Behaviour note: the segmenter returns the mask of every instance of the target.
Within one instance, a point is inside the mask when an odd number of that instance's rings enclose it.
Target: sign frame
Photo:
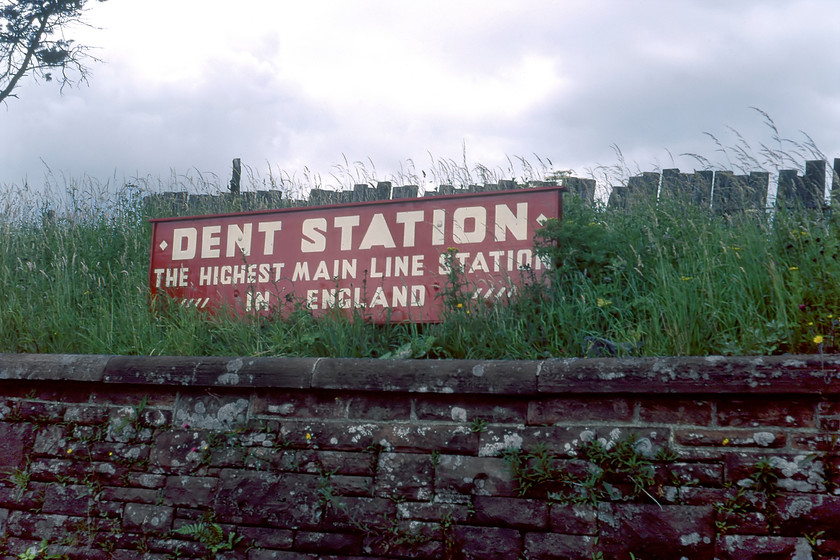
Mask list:
[[[453,265],[468,286],[470,298],[490,304],[513,293],[526,268],[538,276],[546,266],[534,255],[534,234],[546,218],[562,219],[563,185],[317,206],[309,206],[230,213],[151,219],[152,237],[149,265],[149,284],[152,297],[165,293],[183,305],[214,311],[229,306],[235,313],[282,314],[301,306],[319,315],[330,309],[355,309],[372,322],[440,322],[444,309],[443,294]]]

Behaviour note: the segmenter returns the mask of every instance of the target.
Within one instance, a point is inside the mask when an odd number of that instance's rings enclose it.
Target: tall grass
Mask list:
[[[444,322],[432,325],[398,324],[375,326],[337,312],[316,319],[303,308],[285,318],[231,319],[174,306],[152,312],[148,301],[148,274],[150,227],[143,201],[144,185],[123,188],[117,193],[98,184],[67,182],[62,195],[10,192],[0,205],[0,352],[127,354],[338,356],[371,357],[533,358],[614,354],[657,355],[758,354],[837,351],[835,334],[840,316],[840,238],[837,220],[804,211],[777,212],[772,224],[763,216],[716,216],[705,210],[666,204],[634,208],[632,212],[585,206],[567,194],[563,223],[549,223],[536,241],[537,250],[556,267],[539,279],[525,269],[520,295],[492,307],[469,300],[469,285],[453,285],[449,293],[466,294],[465,305],[448,305]],[[440,162],[439,174],[457,179],[456,162]],[[461,174],[469,181],[485,172],[479,167]],[[346,173],[354,182],[362,167]],[[454,273],[452,284],[464,283],[464,278]]]

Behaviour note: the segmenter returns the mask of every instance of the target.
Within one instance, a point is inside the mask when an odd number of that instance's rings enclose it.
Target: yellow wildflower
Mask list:
[[[816,344],[822,344],[824,341],[824,337],[821,335],[817,335],[813,338],[813,342]]]

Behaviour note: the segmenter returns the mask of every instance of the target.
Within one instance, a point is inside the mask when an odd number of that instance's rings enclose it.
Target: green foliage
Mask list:
[[[208,551],[208,558],[215,558],[216,553],[227,550],[231,550],[242,538],[233,532],[225,533],[221,525],[210,522],[201,521],[184,525],[175,530],[174,532],[194,539],[206,547]]]
[[[716,216],[707,210],[662,203],[657,206],[635,205],[631,211],[582,204],[577,197],[566,195],[562,221],[549,220],[535,238],[535,252],[554,266],[547,270],[521,270],[518,294],[491,305],[473,297],[473,290],[455,255],[456,248],[449,250],[442,323],[425,325],[399,324],[371,325],[358,312],[335,309],[318,318],[301,305],[282,318],[213,316],[160,299],[150,301],[148,286],[150,216],[138,189],[131,187],[116,195],[85,193],[75,184],[68,189],[69,207],[55,211],[52,197],[23,209],[10,198],[0,202],[0,288],[5,298],[0,310],[0,352],[120,354],[303,356],[397,358],[539,359],[560,356],[829,353],[838,351],[837,329],[840,323],[840,220],[805,211],[778,212],[771,220],[752,215]]]
[[[0,63],[3,69],[0,73],[0,102],[15,96],[14,91],[22,77],[29,75],[51,82],[55,76],[62,85],[73,83],[70,76],[72,71],[78,72],[80,81],[86,81],[87,69],[83,64],[85,58],[93,58],[85,54],[87,48],[67,38],[66,34],[81,21],[86,0],[53,0],[46,2],[35,0],[17,0],[13,2],[4,2],[0,9]]]
[[[544,445],[538,444],[533,452],[528,453],[521,450],[509,450],[504,454],[516,482],[520,495],[545,495],[556,502],[597,504],[602,501],[625,501],[644,495],[656,501],[649,492],[655,485],[654,477],[655,471],[653,460],[642,452],[642,447],[635,438],[631,437],[607,443],[595,439],[582,443],[575,452],[577,459],[566,459],[550,453]]]
[[[768,531],[774,531],[778,522],[778,514],[776,499],[779,495],[778,476],[778,470],[769,457],[760,457],[755,461],[747,483],[739,486],[736,492],[720,502],[714,504],[714,510],[720,514],[742,517],[752,512],[758,512],[762,514]],[[725,534],[734,527],[730,522],[723,519],[716,519],[716,530],[721,534]]]
[[[68,555],[62,555],[50,554],[48,551],[48,543],[46,540],[42,540],[38,547],[31,547],[17,555],[18,560],[66,560]]]
[[[29,458],[27,462],[24,469],[17,468],[8,470],[3,473],[6,477],[6,481],[15,487],[19,498],[28,490],[31,475]]]

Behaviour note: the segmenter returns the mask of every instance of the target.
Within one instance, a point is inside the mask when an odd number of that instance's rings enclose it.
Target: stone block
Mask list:
[[[823,460],[812,455],[804,453],[795,455],[781,454],[728,453],[725,457],[727,481],[749,488],[754,484],[751,478],[757,471],[757,464],[764,459],[769,460],[772,473],[777,479],[774,484],[781,490],[791,492],[825,492],[825,465]]]
[[[450,453],[476,454],[478,448],[479,434],[475,433],[467,426],[456,424],[445,424],[425,425],[417,423],[387,423],[379,426],[374,440],[388,450],[418,453],[436,451]]]
[[[679,445],[688,446],[737,447],[776,448],[784,447],[787,442],[787,436],[782,430],[772,428],[736,429],[720,429],[694,428],[692,429],[682,429],[673,431],[675,440]]]
[[[822,532],[827,537],[839,536],[837,531],[840,526],[840,496],[783,494],[775,503],[778,515],[779,533],[784,536],[798,536]]]
[[[324,520],[324,527],[329,527],[341,531],[357,530],[361,527],[367,527],[371,529],[380,528],[390,525],[392,520],[396,518],[396,507],[394,501],[386,498],[355,497],[349,496],[347,497],[337,497],[327,505]]]
[[[428,500],[432,497],[433,487],[434,466],[430,455],[422,454],[384,453],[379,454],[375,486],[375,494],[380,497],[401,498],[417,501]]]
[[[237,463],[233,463],[226,461],[218,466],[233,467],[244,465],[247,469],[282,471],[297,471],[298,469],[295,459],[296,456],[295,451],[287,449],[279,450],[271,448],[258,447],[235,450],[241,454],[241,460]],[[213,458],[210,465],[214,465]],[[320,472],[317,470],[310,472]]]
[[[489,457],[478,457],[458,455],[441,455],[436,466],[435,477],[435,493],[439,496],[462,495],[475,495],[513,497],[519,495],[509,465],[505,459]]]
[[[149,458],[150,449],[148,444],[135,444],[113,443],[106,442],[102,443],[93,443],[88,446],[91,459],[98,461],[106,461],[127,466],[136,466],[145,463]]]
[[[506,361],[442,360],[438,361],[351,359],[331,359],[318,362],[312,382],[312,388],[335,390],[370,390],[431,393],[500,394],[533,394],[536,390],[537,371],[542,362],[534,361]]]
[[[788,399],[782,400],[762,398],[748,398],[726,400],[719,402],[717,408],[717,420],[720,426],[743,427],[753,427],[770,426],[804,428],[812,428],[816,426],[816,401],[808,399]]]
[[[215,431],[226,431],[245,426],[250,403],[248,399],[239,397],[229,397],[207,396],[182,396],[178,401],[175,408],[173,422],[177,425],[185,424],[194,429],[205,429]]]
[[[810,452],[824,452],[837,455],[840,450],[840,439],[838,439],[837,432],[840,432],[840,422],[838,422],[838,426],[829,430],[821,429],[819,433],[814,433],[802,434],[794,433],[790,435],[791,445],[794,449],[806,450]]]
[[[616,442],[633,438],[639,451],[644,455],[653,456],[668,443],[670,432],[669,428],[644,428],[621,426],[577,426],[573,427],[563,426],[491,426],[480,434],[479,456],[498,456],[508,449],[519,449],[531,453],[539,450],[560,456],[575,457],[583,444],[592,441],[597,441],[610,449]]]
[[[589,505],[579,504],[566,504],[552,503],[550,507],[550,525],[553,531],[559,533],[577,535],[596,535],[598,530],[597,515],[597,511],[595,507]]]
[[[375,469],[374,457],[371,453],[336,451],[314,450],[296,450],[295,455],[295,462],[298,471],[307,473],[330,472],[342,475],[373,476]]]
[[[461,551],[463,560],[497,560],[503,558],[519,558],[523,550],[522,539],[518,530],[505,528],[487,527],[455,526],[451,531],[456,544],[456,549]]]
[[[594,397],[575,397],[534,400],[529,403],[527,423],[531,425],[547,425],[561,423],[628,421],[632,420],[635,406],[632,400],[624,398],[604,397],[599,395]]]
[[[317,560],[317,556],[313,554],[296,552],[281,550],[259,549],[255,549],[248,552],[248,560]],[[349,556],[341,560],[349,559]]]
[[[525,555],[530,560],[591,560],[594,556],[596,549],[595,545],[596,539],[590,536],[582,535],[547,533],[526,533],[524,539]]]
[[[374,482],[372,477],[341,475],[331,475],[329,478],[329,487],[337,496],[371,496],[373,493]]]
[[[676,398],[644,398],[640,399],[639,418],[644,423],[694,425],[705,426],[710,425],[712,418],[712,402],[705,400],[695,400]]]
[[[177,472],[192,471],[202,462],[206,452],[209,456],[209,435],[203,431],[186,429],[182,430],[175,430],[159,432],[155,435],[150,452],[149,458],[152,465]]]
[[[71,485],[49,484],[46,489],[42,511],[47,514],[79,515],[84,514],[88,511],[91,495],[90,489],[84,485]]]
[[[471,504],[462,504],[441,502],[436,499],[431,501],[417,502],[401,502],[397,504],[397,513],[401,519],[440,522],[441,520],[448,519],[453,523],[464,523],[469,519],[472,514],[473,509]]]
[[[121,487],[107,486],[103,490],[102,495],[102,499],[111,501],[128,502],[151,504],[157,503],[162,495],[157,489],[145,488]]]
[[[35,514],[30,512],[20,511],[11,511],[8,515],[5,525],[5,536],[12,536],[40,541],[44,539],[51,542],[57,542],[66,534],[68,524],[72,522],[83,521],[84,517],[70,517],[66,515]]]
[[[453,424],[424,425],[419,423],[393,423],[352,421],[342,422],[329,422],[298,420],[284,421],[281,428],[282,436],[287,445],[297,448],[304,448],[330,450],[357,451],[377,447],[388,451],[411,452],[417,453],[437,451],[475,454],[478,446],[478,434],[472,432],[468,426]]]
[[[283,529],[243,526],[238,526],[236,530],[237,535],[241,536],[245,542],[253,543],[255,548],[291,549],[294,542],[294,531]]]
[[[63,418],[66,406],[61,402],[47,402],[29,401],[25,400],[19,402],[17,413],[19,421],[30,422],[36,424],[46,424],[58,422]]]
[[[0,468],[5,470],[19,468],[24,466],[34,439],[34,427],[30,424],[12,424],[4,422],[0,422]]]
[[[720,560],[758,560],[768,558],[790,559],[799,558],[813,558],[812,550],[806,539],[802,537],[757,536],[747,535],[722,535],[717,538],[716,557]]]
[[[302,420],[297,419],[283,421],[280,428],[280,436],[286,445],[295,448],[330,450],[353,451],[357,452],[361,449],[371,448],[377,442],[376,438],[380,429],[380,424],[369,422],[350,421],[344,422],[331,422],[315,420]]]
[[[356,533],[316,532],[296,531],[294,541],[294,549],[301,552],[325,552],[333,554],[357,554],[361,552],[362,538],[360,534]]]
[[[720,487],[723,482],[723,465],[718,463],[704,463],[670,462],[663,465],[658,465],[655,472],[655,480],[657,484],[665,486],[714,487]]]
[[[200,507],[206,507],[212,503],[219,484],[219,479],[215,477],[191,476],[168,476],[164,490],[164,498],[166,503],[177,506]]]
[[[57,425],[49,425],[40,428],[36,431],[33,447],[33,452],[41,455],[45,455],[55,457],[63,457],[67,449],[67,442],[70,435],[68,427]],[[4,444],[11,444],[14,440],[6,440],[3,431],[4,424],[0,424],[0,437],[4,438],[0,443],[0,461],[2,461],[3,449]]]
[[[172,526],[174,511],[172,507],[148,504],[130,503],[125,506],[122,522],[124,530],[131,532],[140,532],[146,534],[156,534],[163,535],[168,533]]]
[[[427,420],[449,422],[456,422],[468,424],[476,419],[481,419],[489,423],[503,423],[524,424],[527,416],[528,404],[521,400],[501,399],[497,397],[487,396],[476,397],[469,395],[460,395],[456,397],[445,395],[430,394],[414,398],[414,409],[417,420],[423,421]]]
[[[641,504],[601,503],[599,507],[598,516],[600,524],[599,546],[606,558],[627,558],[632,553],[638,558],[712,558],[714,554],[715,539],[714,513],[711,506],[666,506]]]
[[[374,530],[367,530],[363,544],[363,549],[367,554],[379,555],[391,558],[432,558],[437,559],[445,557],[441,540],[442,534],[440,525],[436,523],[427,523],[416,521],[405,521],[392,524],[381,525]]]
[[[77,405],[71,405],[66,408],[63,419],[64,422],[82,425],[94,425],[107,423],[110,413],[106,406],[96,405],[88,405],[81,404]]]
[[[548,525],[548,514],[549,508],[547,502],[540,500],[502,497],[486,496],[478,496],[473,497],[474,515],[470,522],[476,525],[490,525],[500,527],[508,527],[520,529],[545,529]]]
[[[331,392],[287,391],[268,391],[254,397],[252,413],[257,416],[264,417],[335,419],[347,417],[348,401],[343,393]]]
[[[411,412],[411,401],[406,398],[398,398],[394,395],[381,394],[383,395],[358,395],[347,398],[348,404],[348,417],[357,420],[384,421],[409,421]]]
[[[219,474],[220,484],[213,507],[218,519],[223,522],[237,524],[261,525],[286,529],[304,529],[317,527],[322,515],[320,504],[319,477],[314,475],[287,473],[278,474],[230,469],[222,469]]]

